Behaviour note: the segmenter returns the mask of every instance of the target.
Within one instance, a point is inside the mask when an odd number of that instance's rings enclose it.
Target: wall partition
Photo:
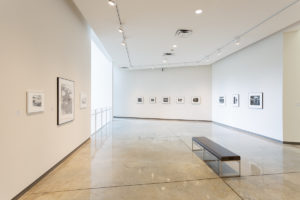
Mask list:
[[[99,40],[94,36],[92,36],[91,43],[91,134],[95,133],[96,131],[100,129],[112,120],[112,63],[111,59],[102,46]]]

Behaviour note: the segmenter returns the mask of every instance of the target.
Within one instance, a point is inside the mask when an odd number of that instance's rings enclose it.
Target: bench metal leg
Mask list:
[[[219,176],[222,177],[222,161],[219,160],[218,162],[219,164]]]

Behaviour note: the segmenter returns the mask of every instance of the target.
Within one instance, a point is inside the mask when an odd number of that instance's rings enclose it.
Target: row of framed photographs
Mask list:
[[[74,81],[73,81],[58,77],[57,80],[57,125],[60,125],[71,121],[74,120],[75,100],[75,90]],[[43,91],[39,91],[29,90],[31,91],[27,91],[27,113],[30,114],[44,112],[45,108],[45,95]],[[80,109],[84,109],[87,108],[87,102],[88,104],[87,95],[84,93],[80,93]]]
[[[258,92],[256,93],[249,93],[248,98],[248,106],[249,108],[258,109],[263,109],[263,94],[262,92]],[[234,107],[239,107],[240,105],[240,95],[238,94],[233,94],[232,97],[231,101],[231,105]],[[226,105],[226,97],[224,96],[219,96],[218,100],[218,104],[224,106]]]
[[[191,98],[191,104],[197,105],[201,104],[201,97],[199,96],[194,96],[192,97]],[[164,96],[166,97],[161,97],[160,102],[163,104],[169,104],[171,103],[171,99],[172,98]],[[185,97],[176,97],[175,100],[176,104],[185,104]],[[145,103],[144,98],[145,97],[137,97],[136,102],[138,104],[143,104]],[[149,103],[152,104],[156,104],[157,102],[157,98],[155,97],[150,97],[149,99]]]

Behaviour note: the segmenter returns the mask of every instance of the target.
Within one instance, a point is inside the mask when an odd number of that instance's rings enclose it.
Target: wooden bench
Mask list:
[[[192,151],[203,151],[203,159],[205,162],[204,157],[205,150],[209,152],[215,157],[218,159],[213,161],[218,161],[218,172],[220,177],[223,177],[222,164],[224,162],[233,161],[237,161],[239,164],[239,172],[237,176],[240,176],[241,174],[241,167],[240,156],[232,152],[220,145],[205,137],[193,137],[192,140]],[[195,143],[202,147],[202,149],[194,149],[194,143]]]

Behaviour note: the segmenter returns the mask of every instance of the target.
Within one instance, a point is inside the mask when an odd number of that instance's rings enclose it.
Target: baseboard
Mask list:
[[[233,129],[239,131],[244,132],[248,134],[255,135],[255,136],[270,140],[274,142],[280,143],[284,143],[283,141],[279,140],[269,137],[253,132],[248,131],[243,129],[237,128],[232,126],[217,122],[213,121],[213,123],[224,127]]]
[[[180,119],[176,119],[160,118],[151,118],[135,117],[127,117],[119,116],[115,116],[112,118],[123,119],[132,119],[147,120],[161,120],[176,121],[185,121],[200,122],[213,122],[210,120],[194,120]]]
[[[300,142],[291,142],[285,141],[282,143],[287,144],[296,145],[300,145]]]
[[[71,152],[62,159],[48,170],[32,183],[23,190],[13,198],[12,199],[12,200],[16,200],[20,198],[22,196],[34,186],[42,179],[50,173],[56,168],[69,157],[77,150],[81,147],[87,142],[91,139],[89,138],[88,138]]]

